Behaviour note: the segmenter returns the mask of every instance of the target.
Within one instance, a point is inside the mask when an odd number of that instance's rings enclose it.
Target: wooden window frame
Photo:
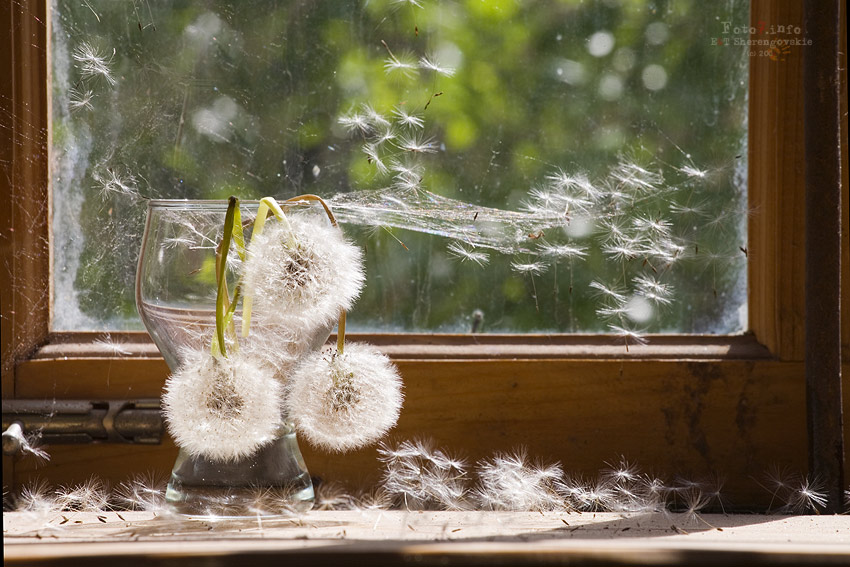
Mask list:
[[[521,445],[543,460],[560,460],[567,471],[593,474],[621,454],[660,474],[725,475],[727,495],[740,507],[763,505],[769,495],[753,482],[772,464],[803,473],[807,466],[804,363],[804,176],[802,50],[794,49],[781,63],[762,56],[750,58],[749,161],[748,192],[753,215],[749,223],[749,333],[742,336],[653,335],[649,345],[624,349],[602,335],[358,335],[353,338],[376,343],[397,362],[405,381],[406,403],[394,437],[431,436],[441,445],[474,459]],[[9,273],[2,278],[2,399],[102,399],[158,397],[168,370],[146,333],[111,333],[126,355],[99,346],[100,333],[55,333],[50,331],[51,263],[49,220],[43,205],[50,202],[48,165],[49,129],[47,1],[19,0],[4,7],[0,24],[9,34],[0,66],[3,112],[2,163],[9,173],[0,179],[8,206],[0,207],[3,263]],[[54,483],[78,482],[94,473],[112,482],[149,469],[167,474],[176,453],[172,442],[157,446],[117,445],[53,446],[48,465],[3,457],[4,482],[8,488],[37,476]],[[354,485],[375,482],[377,473],[374,447],[341,457],[319,453],[301,444],[312,474]],[[752,0],[751,20],[802,26],[802,2]],[[843,360],[850,354],[848,201],[843,202],[842,298]],[[847,186],[847,147],[842,148],[843,185]],[[846,106],[846,64],[842,64],[843,101]],[[844,388],[844,408],[850,408],[850,388]],[[847,114],[845,105],[841,127],[846,140]],[[850,439],[850,420],[845,420],[845,437]],[[843,27],[841,41],[846,54],[846,31]]]

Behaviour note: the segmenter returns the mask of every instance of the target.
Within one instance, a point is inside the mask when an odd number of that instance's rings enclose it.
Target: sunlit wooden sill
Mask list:
[[[626,515],[613,513],[403,512],[404,511],[315,511],[300,517],[261,520],[253,519],[220,521],[180,519],[148,512],[66,513],[47,522],[25,513],[4,513],[4,559],[6,565],[181,565],[316,565],[478,565],[487,564],[536,565],[568,564],[617,565],[645,564],[664,565],[769,565],[788,564],[829,565],[850,563],[850,516],[685,515],[681,514]]]

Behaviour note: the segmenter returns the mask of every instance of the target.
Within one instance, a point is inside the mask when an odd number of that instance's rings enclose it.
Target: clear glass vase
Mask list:
[[[149,204],[145,232],[138,264],[136,284],[136,304],[143,322],[172,372],[179,368],[187,353],[207,348],[215,330],[215,262],[216,248],[221,239],[227,206],[227,201],[152,200]],[[167,488],[166,501],[174,511],[187,515],[224,516],[274,515],[307,510],[312,506],[314,495],[312,483],[301,454],[292,426],[284,419],[276,438],[249,456],[236,461],[217,461],[180,450]],[[330,334],[332,328],[321,328],[305,337],[297,344],[277,345],[271,350],[286,355],[274,365],[284,374],[301,355],[321,347]],[[242,204],[243,221],[251,221],[257,210],[257,203]],[[263,325],[262,313],[252,315],[252,329]],[[241,313],[236,311],[237,329],[241,323]],[[231,290],[237,283],[228,281]]]

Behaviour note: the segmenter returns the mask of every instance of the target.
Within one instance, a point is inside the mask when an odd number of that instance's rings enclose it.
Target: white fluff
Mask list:
[[[477,468],[480,484],[476,492],[482,509],[513,511],[546,511],[562,509],[564,505],[563,499],[555,490],[555,482],[562,477],[562,470],[559,464],[546,466],[529,462],[526,452],[522,449],[510,454],[496,454],[492,459],[479,462]]]
[[[250,455],[262,446],[273,440],[282,421],[281,409],[282,387],[268,368],[258,365],[242,354],[231,354],[230,358],[214,358],[207,352],[196,352],[167,380],[162,401],[170,432],[179,446],[195,456],[202,456],[219,461],[233,461]]]
[[[253,311],[267,320],[289,327],[295,335],[310,335],[315,329],[335,322],[342,310],[350,310],[361,291],[365,277],[360,249],[345,240],[340,230],[327,224],[312,216],[291,214],[285,222],[270,220],[264,232],[253,239],[249,246],[247,259],[243,268],[245,292],[254,296]]]
[[[368,344],[351,343],[346,345],[344,354],[318,352],[307,356],[290,378],[285,402],[287,413],[299,432],[313,445],[332,452],[342,452],[364,446],[377,440],[387,432],[397,421],[403,399],[401,378],[391,361]]]

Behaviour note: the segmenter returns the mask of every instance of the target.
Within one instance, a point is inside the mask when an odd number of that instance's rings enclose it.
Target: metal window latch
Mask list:
[[[3,454],[17,454],[20,450],[20,440],[22,435],[38,433],[40,442],[47,445],[58,444],[123,443],[160,444],[164,430],[159,398],[138,400],[106,400],[96,401],[74,400],[2,400]]]

